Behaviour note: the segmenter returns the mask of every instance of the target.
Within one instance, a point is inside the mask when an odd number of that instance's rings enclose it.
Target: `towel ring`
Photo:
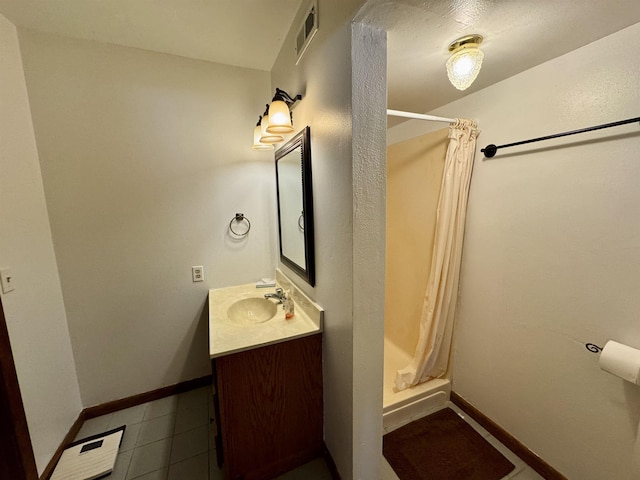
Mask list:
[[[238,237],[242,237],[246,236],[249,232],[251,228],[251,224],[248,218],[243,215],[245,214],[240,213],[236,213],[234,217],[231,220],[229,224],[229,229],[231,233]],[[247,226],[246,231],[242,232],[238,232],[234,230],[233,225],[234,221],[239,223],[242,222],[246,222]]]
[[[304,217],[303,219],[304,212],[302,211],[300,216],[298,220],[298,225],[300,229],[300,230],[304,232]]]

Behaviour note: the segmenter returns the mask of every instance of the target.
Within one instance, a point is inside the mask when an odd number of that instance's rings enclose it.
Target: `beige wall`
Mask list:
[[[431,264],[438,202],[448,141],[448,128],[388,146],[387,152],[386,217],[385,308],[384,337],[410,356],[414,354],[419,332],[419,325]]]
[[[16,30],[10,22],[0,15],[0,62],[2,69],[0,80],[0,236],[0,268],[11,268],[16,287],[14,291],[1,295],[23,402],[38,470],[41,473],[82,409],[75,367],[45,201],[41,174]]]
[[[585,350],[586,341],[602,345],[610,338],[640,349],[640,219],[636,211],[640,201],[640,161],[640,135],[637,123],[625,126],[501,151],[492,159],[484,159],[478,151],[472,179],[461,278],[454,358],[453,389],[460,394],[570,479],[593,480],[608,478],[627,480],[640,478],[638,428],[640,420],[640,389],[598,369],[598,356]],[[477,118],[480,126],[479,149],[490,143],[500,144],[638,116],[640,69],[639,23],[610,36],[436,110],[433,114]],[[396,140],[416,134],[417,121],[390,135]]]
[[[210,373],[204,311],[208,288],[251,282],[274,273],[276,244],[275,177],[272,154],[251,151],[252,129],[270,94],[269,73],[21,30],[20,39],[46,194],[83,404],[88,406],[144,392]],[[246,240],[234,241],[226,231],[234,213],[242,212],[251,220],[252,230]],[[191,283],[192,265],[204,265],[205,282]]]
[[[381,151],[384,156],[385,99],[384,84],[385,61],[384,33],[368,32],[366,27],[351,26],[350,21],[362,1],[319,1],[319,30],[300,64],[296,66],[293,41],[307,4],[303,4],[272,70],[272,87],[283,88],[291,94],[303,93],[304,98],[293,111],[296,132],[307,125],[311,127],[317,279],[315,289],[299,280],[301,287],[325,309],[324,352],[325,441],[344,480],[377,478],[381,451],[383,277],[368,275],[367,270],[384,261],[384,218],[381,225],[375,223],[384,209],[384,198],[370,199],[362,184],[384,181],[384,162],[360,148],[367,143],[364,138],[371,136],[382,142]],[[378,108],[375,116],[351,108],[356,104],[361,108]],[[358,114],[361,121],[356,128],[352,128],[352,121]],[[378,81],[373,91],[369,81]],[[296,274],[279,265],[294,278]],[[364,58],[369,50],[377,53]],[[372,315],[365,310],[378,308]],[[362,168],[368,160],[370,168]],[[353,56],[359,56],[353,65]]]

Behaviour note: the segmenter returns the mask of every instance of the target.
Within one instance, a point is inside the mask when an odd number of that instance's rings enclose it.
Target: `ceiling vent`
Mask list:
[[[296,65],[298,65],[312,40],[317,32],[318,28],[318,13],[317,0],[314,0],[308,10],[300,27],[296,36],[296,54],[297,56]]]

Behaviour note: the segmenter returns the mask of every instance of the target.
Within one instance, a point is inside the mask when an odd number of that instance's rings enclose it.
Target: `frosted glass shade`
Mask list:
[[[484,56],[484,53],[478,48],[477,44],[465,44],[454,51],[446,63],[446,67],[449,80],[458,90],[465,90],[472,84],[479,74]]]
[[[254,150],[274,150],[274,145],[272,144],[267,144],[261,143],[260,139],[261,137],[261,130],[260,125],[259,125],[254,128],[254,140],[253,144],[251,148]]]
[[[268,132],[267,128],[270,122],[269,115],[264,115],[261,122],[260,126],[261,132],[260,142],[264,144],[272,144],[282,142],[284,139],[284,137],[280,135],[276,135]]]
[[[291,117],[289,109],[286,103],[281,100],[276,100],[271,103],[268,111],[269,123],[266,129],[268,133],[277,134],[284,133],[284,134],[293,132],[293,127],[291,121]]]

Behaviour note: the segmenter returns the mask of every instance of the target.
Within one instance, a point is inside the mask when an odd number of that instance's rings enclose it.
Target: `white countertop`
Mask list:
[[[265,322],[248,326],[235,324],[227,318],[227,311],[234,302],[242,299],[254,297],[262,297],[267,293],[275,292],[275,287],[265,288],[256,288],[255,283],[209,290],[209,341],[210,359],[255,348],[306,336],[322,332],[322,309],[307,298],[303,298],[300,291],[293,291],[292,296],[294,300],[294,317],[287,320],[281,305],[278,305],[277,312],[273,318]],[[303,309],[301,303],[305,304]]]

